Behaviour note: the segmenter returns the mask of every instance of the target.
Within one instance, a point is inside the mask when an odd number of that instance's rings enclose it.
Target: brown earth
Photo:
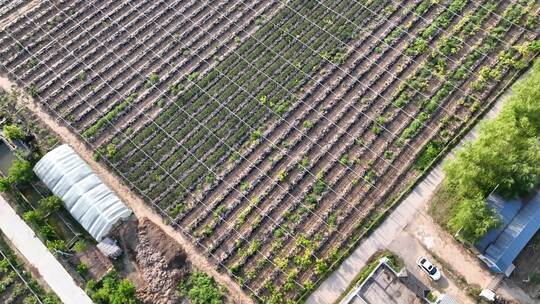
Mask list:
[[[137,285],[137,297],[145,303],[160,304],[178,303],[180,299],[176,291],[178,282],[187,275],[191,267],[187,259],[185,251],[179,245],[175,246],[174,240],[168,236],[156,225],[146,218],[139,220],[132,220],[122,227],[119,238],[125,251],[125,259],[133,262],[132,269],[126,268],[127,271],[135,270],[138,277],[136,281]]]

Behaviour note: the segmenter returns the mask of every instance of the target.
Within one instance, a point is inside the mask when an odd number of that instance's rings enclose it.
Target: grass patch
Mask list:
[[[454,200],[455,198],[455,194],[453,190],[449,187],[439,187],[435,192],[431,200],[430,200],[428,212],[435,222],[440,224],[442,228],[448,231],[447,224],[452,217],[455,212],[456,205]]]

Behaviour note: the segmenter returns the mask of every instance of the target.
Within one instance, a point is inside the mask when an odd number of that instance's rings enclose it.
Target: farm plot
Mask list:
[[[69,124],[109,167],[120,175],[171,223],[188,231],[204,251],[261,302],[283,302],[304,297],[325,277],[370,224],[369,217],[379,212],[416,178],[422,168],[522,70],[540,49],[538,20],[540,1],[451,0],[291,1],[168,1],[131,1],[51,2],[18,18],[2,31],[2,70]],[[19,26],[30,21],[34,26]]]
[[[4,303],[22,303],[23,299],[30,298],[24,301],[37,301],[35,296],[31,292],[29,288],[27,288],[24,282],[17,274],[18,269],[12,268],[7,259],[0,256],[0,300]]]
[[[0,303],[8,304],[23,303],[42,303],[42,301],[48,301],[45,303],[60,303],[54,295],[46,295],[42,288],[32,279],[29,273],[25,272],[4,240],[4,236],[0,231]]]
[[[9,14],[25,5],[28,1],[24,0],[4,0],[0,1],[0,19],[8,15]]]

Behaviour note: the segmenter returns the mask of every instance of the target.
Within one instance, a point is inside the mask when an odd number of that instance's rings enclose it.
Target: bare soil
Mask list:
[[[82,252],[76,255],[76,259],[73,259],[75,264],[80,262],[90,266],[88,270],[88,276],[92,279],[96,281],[100,281],[108,272],[112,270],[113,266],[110,260],[103,255],[95,246],[88,246],[88,248]],[[77,266],[72,263],[72,265]]]
[[[178,282],[186,276],[191,268],[186,256],[185,251],[179,246],[170,245],[175,244],[173,239],[165,234],[159,227],[144,217],[140,222],[133,220],[123,225],[121,231],[119,232],[121,243],[125,250],[124,265],[131,263],[133,267],[125,268],[126,271],[131,272],[135,269],[135,274],[130,274],[137,276],[137,295],[139,299],[145,303],[167,304],[172,303],[178,303],[180,298],[176,290]]]

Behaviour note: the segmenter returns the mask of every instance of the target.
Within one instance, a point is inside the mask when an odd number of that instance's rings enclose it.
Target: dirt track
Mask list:
[[[254,303],[236,283],[230,279],[227,275],[219,273],[211,262],[199,252],[192,242],[188,241],[181,233],[170,226],[165,224],[159,216],[153,211],[125,185],[118,180],[119,179],[107,170],[104,166],[93,159],[93,153],[71,132],[39,107],[32,102],[27,95],[20,101],[31,110],[62,138],[64,142],[72,146],[78,153],[92,168],[109,187],[131,208],[138,219],[146,218],[155,224],[160,228],[169,236],[180,244],[186,252],[192,264],[197,268],[213,276],[218,283],[226,287],[232,299],[236,303]],[[13,83],[4,77],[0,77],[0,86],[7,90],[12,90]]]

